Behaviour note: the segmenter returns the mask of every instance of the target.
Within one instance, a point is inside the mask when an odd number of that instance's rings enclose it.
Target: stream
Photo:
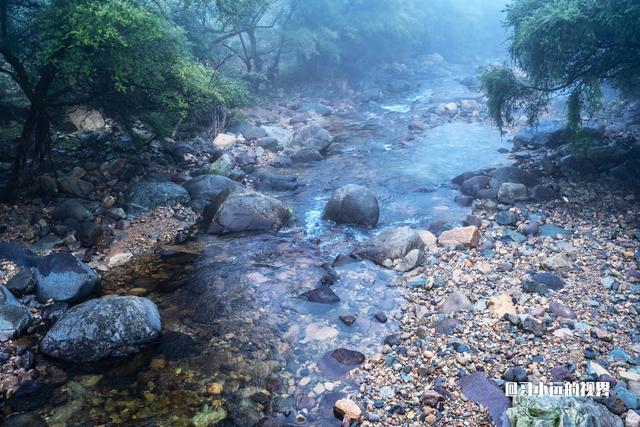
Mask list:
[[[358,351],[368,356],[379,352],[385,336],[398,331],[403,299],[400,274],[365,261],[334,266],[335,274],[327,272],[337,255],[347,253],[354,245],[389,227],[427,228],[435,221],[459,223],[471,210],[453,201],[457,191],[449,180],[462,172],[508,164],[507,143],[488,122],[439,119],[436,126],[419,134],[410,142],[403,140],[413,116],[426,114],[435,105],[459,99],[480,97],[449,77],[421,81],[417,92],[385,98],[379,105],[365,104],[358,109],[334,114],[324,123],[336,139],[323,161],[301,167],[275,169],[271,172],[297,176],[301,186],[293,192],[273,194],[294,210],[292,225],[276,234],[216,236],[201,235],[187,246],[202,254],[186,264],[166,265],[167,282],[180,283],[172,292],[150,294],[162,313],[164,335],[160,343],[128,360],[69,372],[69,380],[63,388],[70,398],[47,417],[51,425],[83,425],[101,423],[132,425],[183,425],[191,420],[197,425],[256,425],[267,413],[286,423],[311,426],[339,425],[332,413],[334,400],[354,394],[358,383],[346,374],[353,366],[338,363],[331,353],[340,348]],[[377,195],[381,208],[379,225],[372,230],[329,224],[321,219],[323,208],[335,188],[348,183],[365,185]],[[340,301],[332,304],[310,303],[297,296],[329,280]],[[339,316],[353,315],[357,320],[348,327]],[[389,319],[383,324],[374,315],[381,312]]]

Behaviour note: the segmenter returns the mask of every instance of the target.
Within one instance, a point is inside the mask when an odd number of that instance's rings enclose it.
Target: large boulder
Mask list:
[[[308,163],[318,161],[323,159],[322,154],[316,149],[312,147],[303,147],[296,149],[292,152],[291,157],[292,160],[298,163]]]
[[[564,176],[576,178],[583,177],[587,177],[596,174],[598,170],[588,157],[581,155],[577,155],[569,154],[561,158],[559,162],[560,171]]]
[[[52,218],[57,221],[64,221],[68,219],[71,219],[80,223],[90,221],[93,217],[92,213],[78,200],[70,199],[55,207],[51,213]]]
[[[217,197],[205,210],[203,217],[203,223],[208,233],[213,234],[218,234],[248,231],[277,231],[288,222],[289,210],[282,202],[272,197],[257,192],[249,191],[231,192],[227,190]]]
[[[223,192],[226,190],[234,191],[243,189],[242,185],[224,176],[205,174],[194,178],[182,184],[182,185],[188,192],[192,200],[201,200],[212,201]]]
[[[490,181],[490,177],[485,175],[477,175],[464,180],[461,184],[461,192],[466,195],[474,197],[477,196],[479,191],[488,187]]]
[[[278,141],[279,145],[286,147],[290,144],[293,137],[293,132],[286,128],[279,126],[263,126],[263,128],[267,133],[268,137],[274,138]]]
[[[417,231],[405,226],[398,228],[388,229],[376,236],[363,243],[353,251],[352,255],[361,259],[367,259],[377,264],[387,267],[395,267],[400,270],[408,270],[420,264],[424,258],[425,244]]]
[[[0,242],[0,258],[14,263],[24,268],[27,267],[32,267],[36,265],[39,259],[37,255],[25,246],[19,244],[6,242]]]
[[[605,406],[597,403],[591,398],[564,397],[554,396],[536,397],[518,396],[513,399],[512,407],[505,410],[511,426],[559,426],[586,427],[590,426],[611,427],[623,427],[622,420],[607,410]]]
[[[261,127],[248,124],[241,125],[239,130],[247,141],[257,140],[258,139],[267,136],[267,131]]]
[[[105,121],[100,112],[96,111],[83,106],[77,106],[70,109],[67,113],[67,120],[75,126],[77,130],[82,131],[94,132],[105,127]]]
[[[346,224],[354,224],[369,227],[373,227],[377,224],[379,217],[379,206],[377,198],[370,190],[363,186],[353,184],[349,184],[335,190],[324,209],[323,218],[339,223]]]
[[[0,289],[0,341],[4,341],[15,337],[25,330],[30,323],[32,319],[30,311],[20,303],[6,287],[2,286]]]
[[[493,188],[499,188],[504,183],[517,183],[525,185],[527,187],[532,187],[538,184],[538,178],[533,174],[516,167],[509,166],[505,167],[500,167],[495,169],[491,174],[490,186]]]
[[[88,197],[95,189],[94,185],[90,182],[89,182],[77,177],[64,177],[58,180],[58,188],[64,193],[78,197]]]
[[[228,148],[235,144],[237,140],[235,136],[230,134],[220,133],[214,138],[213,143],[214,146],[220,148]]]
[[[522,201],[527,199],[528,197],[527,187],[523,184],[508,182],[504,182],[506,183],[501,184],[499,188],[497,198],[502,203],[508,204],[512,204],[517,201]]]
[[[84,263],[72,254],[63,252],[49,255],[40,259],[37,263],[35,272],[36,280],[35,293],[39,301],[44,302],[50,299],[63,302],[77,302],[97,292],[99,288],[100,279],[94,271]]]
[[[558,147],[568,142],[569,133],[566,129],[565,124],[559,121],[544,121],[534,128],[525,128],[521,130],[514,136],[513,141],[514,149],[517,150],[527,147],[532,147],[537,148],[544,147],[553,148]]]
[[[230,152],[225,152],[215,161],[209,165],[207,173],[215,175],[219,175],[227,177],[231,176],[236,165],[236,160],[234,156]]]
[[[442,232],[438,239],[438,243],[442,246],[448,246],[452,245],[457,246],[459,245],[467,247],[474,247],[478,246],[480,239],[480,234],[478,228],[474,226],[468,226],[466,227],[458,227]]]
[[[137,214],[143,212],[148,211],[160,206],[173,205],[178,203],[187,204],[190,200],[190,196],[186,189],[179,185],[172,182],[165,182],[143,181],[133,185],[127,193],[126,198],[127,211],[131,214]]]
[[[107,296],[100,298],[89,300],[70,309],[58,320],[41,341],[39,351],[52,357],[69,362],[89,362],[111,357],[120,357],[139,351],[142,346],[151,342],[158,338],[161,332],[160,316],[156,306],[153,302],[145,298],[130,296]]]
[[[260,191],[268,190],[271,191],[294,191],[300,186],[296,176],[279,175],[268,172],[261,172],[255,174],[253,177],[254,188]]]
[[[318,124],[310,124],[296,130],[293,136],[291,143],[293,146],[312,148],[321,153],[325,152],[329,147],[333,141],[333,138],[330,132],[329,132]]]

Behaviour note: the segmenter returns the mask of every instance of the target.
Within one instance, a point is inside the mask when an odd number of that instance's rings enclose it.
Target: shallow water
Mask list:
[[[508,145],[494,128],[481,121],[467,122],[433,119],[432,127],[410,141],[404,141],[412,116],[424,114],[435,103],[476,96],[450,78],[424,81],[420,90],[329,118],[328,128],[338,137],[324,161],[304,167],[272,171],[296,176],[304,186],[290,194],[275,194],[294,210],[295,224],[278,234],[244,235],[220,237],[202,236],[193,244],[203,254],[187,266],[169,266],[167,282],[177,286],[172,292],[151,294],[162,312],[165,334],[160,344],[125,362],[70,372],[70,380],[62,389],[70,398],[50,416],[58,425],[104,423],[132,425],[182,425],[192,420],[203,424],[221,419],[221,425],[255,425],[266,413],[303,425],[338,425],[330,410],[335,400],[356,390],[345,372],[350,368],[336,363],[329,353],[340,348],[360,351],[367,356],[379,351],[385,336],[398,330],[398,321],[403,301],[399,275],[364,261],[335,267],[339,280],[331,287],[341,302],[333,304],[314,304],[298,298],[301,293],[314,288],[328,278],[324,266],[356,243],[388,227],[406,225],[423,229],[439,218],[451,223],[461,221],[470,211],[452,201],[457,193],[449,180],[464,171],[508,164],[507,155],[497,151]],[[378,196],[381,208],[380,224],[372,230],[329,224],[321,220],[321,212],[333,189],[350,182],[367,186]],[[353,325],[347,328],[338,317],[349,314],[358,317]],[[373,315],[384,311],[389,321],[380,324]]]

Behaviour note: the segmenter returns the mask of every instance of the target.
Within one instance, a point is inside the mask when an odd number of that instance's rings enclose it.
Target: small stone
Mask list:
[[[549,270],[556,271],[564,272],[568,271],[572,269],[572,264],[570,259],[566,255],[562,254],[557,254],[545,259],[543,262],[543,266]]]
[[[347,399],[341,399],[335,402],[333,410],[336,417],[342,420],[346,418],[351,422],[356,422],[362,417],[362,412],[360,408],[356,403],[351,400]]]
[[[339,316],[339,318],[346,326],[350,326],[356,321],[356,317],[352,315],[341,315],[343,316]]]
[[[381,312],[379,312],[374,315],[375,319],[381,323],[386,323],[388,319],[385,313]]]
[[[514,305],[510,296],[505,293],[499,295],[490,299],[487,305],[490,312],[491,312],[499,318],[503,318],[507,314],[516,315],[517,313],[516,309]]]

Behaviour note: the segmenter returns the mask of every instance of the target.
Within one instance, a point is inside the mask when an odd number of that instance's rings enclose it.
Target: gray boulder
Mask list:
[[[186,204],[190,201],[190,196],[186,189],[179,185],[172,182],[162,182],[144,181],[133,185],[127,193],[126,198],[127,211],[131,214],[138,214],[142,212],[148,211],[160,206],[165,206],[177,204],[177,203]]]
[[[494,170],[491,174],[490,186],[493,188],[499,188],[501,184],[509,182],[510,183],[516,183],[525,185],[527,187],[532,187],[538,184],[538,178],[533,174],[516,167],[510,166],[505,167],[501,167]]]
[[[512,204],[517,201],[522,201],[528,199],[527,188],[524,184],[506,182],[501,184],[499,188],[497,198],[502,203],[508,204]]]
[[[291,144],[295,146],[312,148],[321,153],[325,152],[329,147],[333,141],[333,138],[330,132],[329,132],[318,124],[310,124],[296,130],[293,136]]]
[[[593,163],[586,156],[569,154],[561,158],[559,162],[560,171],[564,176],[576,178],[583,177],[587,177],[597,173],[597,169]]]
[[[32,319],[30,311],[20,303],[6,287],[0,287],[0,341],[4,341],[15,337],[25,330],[30,323]]]
[[[239,129],[242,134],[247,141],[258,140],[256,139],[262,138],[267,136],[267,132],[264,128],[247,124],[243,124]]]
[[[301,163],[307,163],[322,160],[323,158],[322,154],[316,149],[312,147],[303,147],[295,150],[291,155],[291,159],[296,162]]]
[[[377,264],[387,267],[391,267],[400,265],[401,269],[406,271],[420,264],[424,257],[425,245],[417,231],[405,226],[386,230],[365,242],[355,249],[352,254],[357,258],[370,260]]]
[[[485,175],[477,175],[464,180],[461,184],[461,192],[468,196],[476,197],[481,190],[486,189],[489,185],[490,177]]]
[[[96,273],[84,263],[72,254],[63,252],[49,255],[40,259],[37,263],[35,274],[36,278],[35,293],[39,301],[44,302],[50,299],[63,302],[76,302],[86,298],[98,291],[100,280]]]
[[[89,362],[111,357],[120,357],[139,351],[141,347],[157,339],[161,332],[161,322],[159,313],[155,304],[146,298],[130,296],[108,296],[90,300],[69,309],[52,327],[40,343],[40,351],[52,357],[69,362]]]
[[[14,294],[20,296],[26,294],[30,292],[34,289],[36,281],[35,275],[33,271],[29,268],[24,268],[18,273],[14,276],[6,283],[6,287]]]
[[[368,227],[373,227],[377,224],[379,217],[379,206],[378,201],[374,194],[367,188],[359,185],[349,184],[335,190],[331,198],[325,207],[323,214],[323,218],[333,221],[337,223],[362,225]]]
[[[568,142],[569,133],[567,132],[565,124],[559,121],[544,121],[534,128],[525,128],[520,131],[514,136],[513,141],[514,149],[517,150],[527,147],[535,147],[533,148],[547,147],[551,148],[558,147]]]
[[[208,167],[208,173],[228,177],[231,175],[233,170],[236,165],[236,160],[234,156],[230,153],[227,152],[222,154],[219,158]]]
[[[211,201],[226,190],[234,191],[243,189],[242,185],[224,176],[218,175],[212,175],[206,174],[194,178],[182,184],[182,185],[188,192],[192,200],[204,200]]]
[[[63,221],[69,218],[81,223],[83,222],[90,221],[93,217],[92,213],[80,202],[77,200],[70,199],[65,201],[61,204],[54,208],[51,214],[52,218],[57,221]]]
[[[505,411],[512,426],[545,426],[586,427],[596,426],[603,427],[622,427],[623,423],[621,419],[610,412],[602,405],[597,403],[591,398],[563,397],[554,396],[544,397],[536,397],[518,396],[513,399],[512,407]]]
[[[209,234],[218,234],[248,231],[277,231],[289,221],[289,209],[280,201],[272,197],[254,191],[231,192],[227,190],[217,197],[205,210],[203,217],[203,224]]]
[[[94,190],[94,185],[90,182],[81,179],[76,177],[63,177],[58,182],[58,186],[62,192],[78,197],[86,197],[90,195]]]
[[[261,172],[263,173],[258,173],[253,176],[254,188],[261,191],[265,190],[274,191],[292,191],[297,189],[300,185],[297,180],[296,176],[279,175],[267,172]]]

